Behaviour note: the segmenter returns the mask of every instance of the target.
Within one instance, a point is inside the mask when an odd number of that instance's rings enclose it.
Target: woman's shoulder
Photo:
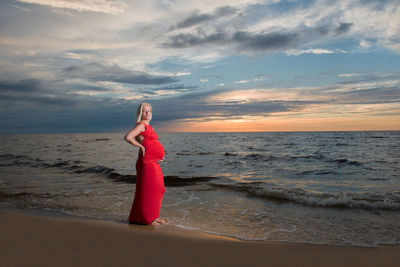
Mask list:
[[[139,130],[140,133],[146,131],[146,125],[143,123],[140,122],[136,123],[135,129]]]
[[[139,125],[142,129],[142,127],[146,128],[150,125],[148,125],[145,123],[141,121],[140,120],[137,124],[138,127]]]

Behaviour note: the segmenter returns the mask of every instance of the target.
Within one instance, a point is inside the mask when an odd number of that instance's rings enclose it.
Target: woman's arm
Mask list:
[[[141,123],[138,124],[138,125],[125,134],[124,139],[124,140],[133,145],[139,147],[142,151],[144,157],[145,150],[144,146],[135,139],[135,137],[139,135],[141,132],[145,131],[145,126]]]

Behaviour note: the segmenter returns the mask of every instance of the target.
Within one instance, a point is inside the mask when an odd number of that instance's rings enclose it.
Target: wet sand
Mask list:
[[[190,231],[181,230],[168,225],[164,225],[157,228],[81,218],[38,215],[27,214],[20,211],[0,210],[0,249],[1,253],[0,258],[1,266],[366,266],[398,266],[400,259],[400,246],[383,246],[376,248],[351,247],[304,244],[256,242],[242,241]]]

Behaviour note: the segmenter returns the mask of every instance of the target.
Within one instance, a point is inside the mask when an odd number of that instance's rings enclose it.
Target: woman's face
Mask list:
[[[149,120],[151,119],[152,111],[151,107],[147,105],[143,107],[142,110],[142,118],[140,119],[145,120]]]

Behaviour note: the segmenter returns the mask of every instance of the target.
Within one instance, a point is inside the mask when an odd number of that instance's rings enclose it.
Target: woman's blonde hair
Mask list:
[[[140,104],[137,109],[136,123],[139,123],[141,121],[143,109],[145,106],[149,106],[152,111],[152,108],[151,104],[147,103],[148,102],[144,102]],[[152,118],[152,116],[150,116],[150,121]]]

